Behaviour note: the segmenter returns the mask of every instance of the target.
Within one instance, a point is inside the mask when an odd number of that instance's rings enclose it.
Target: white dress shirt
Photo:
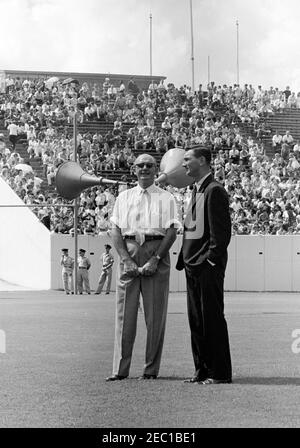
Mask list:
[[[198,228],[199,226],[203,235],[204,227],[204,218],[203,214],[204,206],[204,194],[200,193],[201,198],[197,198],[197,207],[198,215],[197,213],[198,219],[198,221],[200,216],[200,220],[201,224],[198,223]],[[198,193],[199,192],[203,183],[211,174],[211,172],[209,172],[204,176],[197,182],[195,182],[195,185],[197,189],[197,195]],[[189,209],[189,214],[187,214],[187,216],[186,220],[191,219],[192,201],[192,197]],[[215,263],[214,263],[208,259],[207,258],[207,262],[213,266],[215,266]]]
[[[158,187],[153,184],[144,190],[138,185],[135,187],[124,191],[120,193],[116,201],[111,219],[112,223],[119,227],[123,236],[150,235],[152,236],[157,235],[165,236],[167,230],[173,223],[176,229],[181,226],[177,213],[177,208],[175,199],[172,194]]]
[[[195,182],[195,184],[197,188],[197,191],[198,193],[202,185],[206,178],[208,178],[211,174],[211,172],[208,173],[204,176],[197,182]]]

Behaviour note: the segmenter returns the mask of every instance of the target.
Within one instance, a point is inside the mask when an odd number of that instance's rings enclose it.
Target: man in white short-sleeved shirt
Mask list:
[[[141,379],[156,379],[159,371],[162,352],[166,321],[169,287],[170,263],[169,250],[176,238],[177,229],[180,225],[177,216],[176,202],[172,194],[154,185],[154,180],[157,169],[155,160],[151,155],[142,154],[134,161],[135,173],[138,179],[138,185],[131,189],[121,192],[116,201],[111,219],[112,225],[111,237],[116,250],[119,256],[119,267],[116,282],[116,302],[117,300],[114,355],[112,376],[108,377],[107,381],[123,380],[128,377],[129,373],[135,336],[140,294],[142,295],[147,331],[147,338],[144,370]]]

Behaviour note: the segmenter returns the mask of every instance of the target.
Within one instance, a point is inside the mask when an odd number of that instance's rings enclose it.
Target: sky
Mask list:
[[[152,61],[153,75],[166,76],[168,82],[172,82],[177,86],[185,84],[192,85],[190,0],[0,0],[1,13],[0,70],[44,70],[148,75],[150,71],[150,11],[152,15]],[[209,80],[219,84],[235,84],[239,75],[240,84],[262,85],[265,89],[271,86],[284,89],[288,85],[297,93],[300,89],[300,0],[192,0],[194,48],[194,79],[196,89],[201,82],[205,86]],[[237,58],[240,62],[237,71]]]

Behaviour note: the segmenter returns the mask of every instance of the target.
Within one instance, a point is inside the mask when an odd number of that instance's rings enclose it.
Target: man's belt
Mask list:
[[[162,240],[164,237],[161,235],[145,235],[145,241],[160,240]],[[129,236],[124,236],[124,239],[135,240],[136,240],[136,236],[134,235],[127,235]]]
[[[79,269],[88,269],[85,267],[79,267]]]

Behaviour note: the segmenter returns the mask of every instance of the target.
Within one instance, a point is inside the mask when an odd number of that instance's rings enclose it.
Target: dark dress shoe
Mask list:
[[[157,379],[157,375],[153,374],[144,374],[138,379],[140,380],[144,380]]]
[[[118,381],[123,380],[127,378],[126,376],[117,375],[113,375],[111,376],[106,378],[105,381],[107,382]]]
[[[193,377],[191,378],[186,379],[185,378],[184,383],[200,383],[198,382],[203,381],[197,377]]]
[[[198,383],[202,381],[206,380],[207,376],[207,374],[200,374],[191,378],[189,378],[185,380],[184,379],[184,383]]]
[[[221,384],[228,384],[232,383],[232,381],[229,377],[229,379],[218,379],[208,378],[203,381],[201,381],[198,383],[204,385]]]

